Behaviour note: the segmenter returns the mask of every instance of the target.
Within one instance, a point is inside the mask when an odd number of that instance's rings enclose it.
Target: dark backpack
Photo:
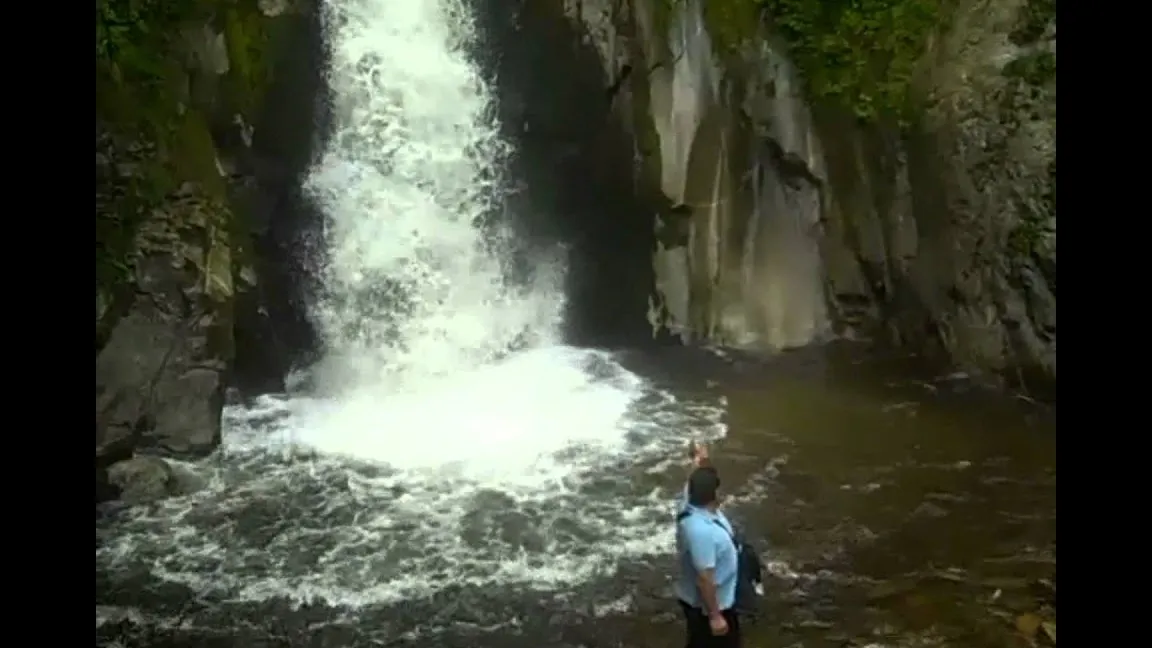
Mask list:
[[[759,614],[761,595],[757,588],[763,584],[763,576],[764,568],[760,557],[751,544],[744,539],[741,534],[734,534],[717,520],[711,521],[721,528],[729,535],[737,554],[736,594],[734,608],[737,613],[743,616],[755,616]],[[693,513],[689,511],[683,511],[675,517],[678,524]]]

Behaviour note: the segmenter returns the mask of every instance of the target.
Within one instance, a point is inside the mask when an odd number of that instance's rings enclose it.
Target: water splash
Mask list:
[[[506,150],[493,119],[492,96],[465,51],[473,36],[472,18],[458,0],[419,3],[394,0],[330,0],[323,5],[331,63],[328,79],[334,117],[333,136],[305,185],[327,215],[327,258],[323,270],[324,293],[312,309],[326,344],[325,382],[346,387],[395,388],[488,363],[514,348],[555,342],[563,302],[559,267],[543,267],[527,285],[512,285],[501,262],[507,235],[499,226],[482,227],[486,216],[499,208],[499,166]]]

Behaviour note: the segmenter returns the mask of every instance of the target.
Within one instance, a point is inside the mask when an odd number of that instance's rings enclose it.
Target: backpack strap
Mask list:
[[[714,518],[709,521],[721,528],[727,534],[735,549],[739,551],[741,547],[732,531],[717,519]],[[677,524],[678,524],[693,514],[693,512],[689,510],[683,510],[675,517]]]
[[[736,540],[734,533],[726,527],[717,519],[713,519],[712,522],[724,530],[729,537],[735,547],[739,550],[739,545]]]

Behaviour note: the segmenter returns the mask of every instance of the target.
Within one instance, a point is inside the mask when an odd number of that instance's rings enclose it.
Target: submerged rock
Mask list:
[[[191,493],[203,487],[203,479],[185,468],[155,456],[139,456],[112,464],[107,471],[107,481],[116,491],[115,498],[127,504],[138,504]]]
[[[119,499],[130,504],[141,503],[161,499],[175,493],[176,479],[171,468],[167,462],[157,457],[137,457],[111,465],[108,471],[108,481],[119,490]]]

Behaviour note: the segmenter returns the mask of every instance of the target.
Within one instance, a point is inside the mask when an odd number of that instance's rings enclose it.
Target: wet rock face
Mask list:
[[[136,78],[97,70],[107,101],[97,108],[97,136],[96,445],[98,500],[116,494],[107,468],[140,452],[193,457],[205,455],[219,445],[225,389],[232,384],[248,395],[284,390],[283,378],[291,364],[314,344],[305,321],[297,267],[289,265],[299,233],[320,226],[315,213],[305,208],[296,188],[298,176],[309,162],[322,120],[316,108],[324,97],[315,91],[321,70],[319,18],[297,2],[243,0],[227,16],[232,29],[221,32],[214,23],[187,26],[168,51],[155,51],[157,60],[172,62],[171,92],[142,87]],[[146,114],[132,110],[134,103],[150,101]]]
[[[140,228],[132,282],[133,294],[96,357],[97,419],[97,458],[113,460],[141,446],[178,454],[201,455],[218,445],[226,373],[233,358],[231,305],[234,293],[230,244],[221,227],[231,216],[226,207],[214,202],[190,185],[162,211],[157,210]]]
[[[475,6],[479,36],[474,56],[486,77],[491,78],[504,135],[513,148],[505,170],[508,212],[519,239],[513,262],[527,274],[540,256],[553,254],[558,244],[565,250],[566,335],[571,342],[590,345],[631,346],[651,341],[651,330],[644,318],[654,273],[648,259],[655,237],[651,224],[656,205],[638,184],[632,135],[628,131],[629,95],[622,85],[631,82],[628,68],[602,64],[595,43],[555,5],[519,0],[476,0]]]
[[[252,230],[254,270],[260,280],[254,289],[237,295],[237,355],[233,382],[246,396],[283,390],[282,378],[290,369],[309,363],[320,343],[306,310],[310,296],[317,287],[314,269],[322,265],[320,242],[324,216],[301,188],[303,178],[328,134],[329,119],[323,77],[326,61],[319,12],[288,14],[281,38],[285,41],[276,66],[276,74],[267,92],[263,109],[257,114],[248,157],[247,180],[237,202]],[[285,0],[265,0],[260,6],[275,11]]]
[[[627,69],[629,74],[614,85],[614,118],[625,122],[639,192],[654,195],[649,217],[657,243],[651,251],[635,249],[632,254],[650,255],[655,285],[649,297],[648,321],[656,335],[672,335],[687,343],[701,342],[761,351],[798,347],[823,338],[828,329],[817,245],[822,164],[806,107],[789,87],[790,65],[766,48],[740,69],[719,65],[700,2],[558,2],[599,54],[601,67],[608,76]]]
[[[951,30],[940,38],[932,65],[918,83],[927,103],[920,127],[903,135],[874,127],[866,128],[832,114],[821,115],[818,129],[828,151],[830,182],[825,258],[830,294],[842,327],[868,331],[896,344],[940,350],[962,368],[1021,382],[1030,389],[1054,383],[1056,375],[1055,206],[1055,19],[1034,23],[1041,0],[960,3]]]
[[[935,36],[913,85],[922,113],[910,129],[862,123],[849,112],[804,102],[801,75],[788,60],[786,47],[764,25],[740,55],[715,56],[706,15],[695,0],[668,4],[657,0],[557,2],[597,51],[604,71],[628,67],[635,71],[618,94],[638,110],[616,114],[633,138],[639,177],[683,210],[658,215],[652,324],[686,339],[764,350],[807,344],[822,339],[828,319],[838,335],[869,338],[921,351],[936,351],[960,368],[1037,387],[1055,382],[1055,5],[1048,0],[979,0],[957,3],[947,31]]]

